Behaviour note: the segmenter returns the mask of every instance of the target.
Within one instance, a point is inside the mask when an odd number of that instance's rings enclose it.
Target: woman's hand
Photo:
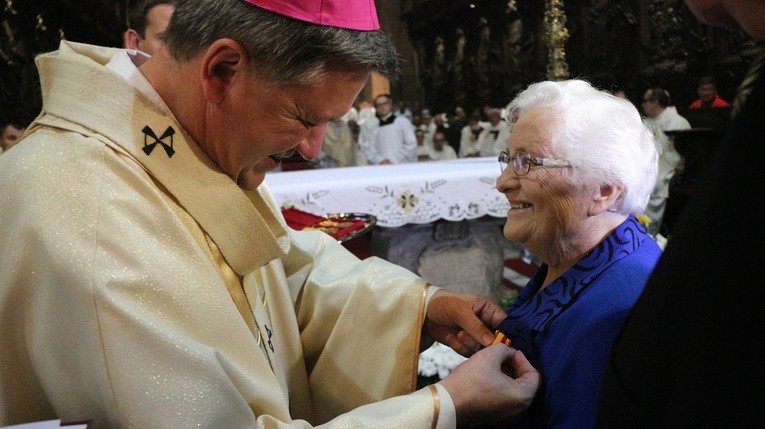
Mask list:
[[[478,351],[481,346],[490,346],[494,338],[493,327],[497,326],[506,316],[505,311],[495,303],[487,298],[478,295],[458,294],[441,289],[434,294],[429,302],[423,329],[425,333],[437,341],[450,347],[464,356],[469,356]]]

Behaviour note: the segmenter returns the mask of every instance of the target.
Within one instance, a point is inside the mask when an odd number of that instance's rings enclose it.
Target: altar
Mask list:
[[[494,157],[389,165],[303,170],[267,173],[266,182],[280,207],[292,207],[318,215],[345,213],[365,213],[377,217],[377,224],[369,238],[371,253],[409,269],[432,283],[457,291],[495,295],[502,281],[504,260],[518,248],[505,239],[502,232],[509,207],[508,200],[494,187],[501,168]]]
[[[457,221],[475,219],[485,216],[500,218],[506,217],[509,204],[504,196],[495,189],[495,182],[500,173],[498,161],[492,157],[378,166],[368,166],[276,172],[267,174],[266,182],[281,207],[290,206],[318,215],[357,212],[374,215],[380,227],[399,227],[409,224],[427,224],[438,220]]]

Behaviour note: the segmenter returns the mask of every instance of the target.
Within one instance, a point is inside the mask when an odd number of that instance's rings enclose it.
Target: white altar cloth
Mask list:
[[[500,167],[495,157],[389,165],[305,170],[267,173],[266,182],[281,207],[289,206],[318,215],[337,213],[362,213],[374,215],[378,220],[377,225],[385,227],[397,227],[411,223],[418,224],[429,223],[439,219],[454,221],[478,218],[487,215],[501,218],[506,217],[510,203],[495,188],[496,179],[500,173]]]

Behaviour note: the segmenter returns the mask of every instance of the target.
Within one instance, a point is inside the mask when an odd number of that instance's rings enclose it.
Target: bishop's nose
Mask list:
[[[322,124],[310,128],[306,137],[296,148],[299,154],[306,160],[313,160],[317,159],[322,146],[324,135],[328,124]]]

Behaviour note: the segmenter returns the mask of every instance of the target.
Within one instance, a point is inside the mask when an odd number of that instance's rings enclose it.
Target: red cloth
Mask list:
[[[725,101],[717,95],[708,108],[715,108],[728,107],[731,105]],[[702,102],[699,98],[689,106],[689,109],[698,109],[702,108]]]
[[[320,230],[325,232],[334,238],[341,241],[345,237],[367,226],[364,221],[360,219],[344,218],[336,218],[319,216],[293,208],[282,209],[282,213],[289,227],[299,231],[305,229],[316,230]]]

